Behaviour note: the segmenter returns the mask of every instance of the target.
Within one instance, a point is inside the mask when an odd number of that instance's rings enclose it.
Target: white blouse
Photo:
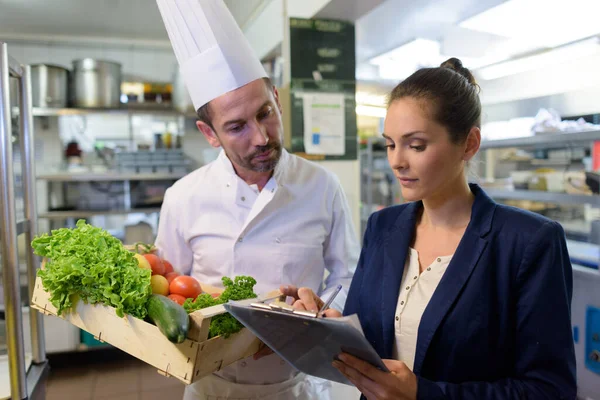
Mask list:
[[[431,265],[420,274],[419,261],[419,253],[414,249],[410,247],[405,266],[395,317],[395,329],[394,358],[403,362],[412,370],[414,366],[418,329],[423,313],[448,266],[453,256],[445,256],[436,258]]]

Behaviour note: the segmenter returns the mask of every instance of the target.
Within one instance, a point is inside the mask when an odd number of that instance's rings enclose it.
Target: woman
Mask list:
[[[358,314],[366,337],[384,360],[391,373],[386,373],[345,353],[333,364],[369,399],[576,399],[575,357],[570,322],[570,303],[572,295],[572,273],[563,230],[559,224],[536,214],[497,204],[477,185],[468,185],[466,177],[467,164],[479,150],[481,109],[477,86],[471,73],[454,57],[437,68],[421,69],[399,84],[391,93],[385,124],[385,132],[388,160],[401,186],[402,194],[409,203],[388,208],[372,214],[367,225],[361,257],[349,291],[344,314]],[[315,309],[320,301],[308,288],[298,290],[297,308]],[[327,316],[340,316],[339,312],[328,310]]]

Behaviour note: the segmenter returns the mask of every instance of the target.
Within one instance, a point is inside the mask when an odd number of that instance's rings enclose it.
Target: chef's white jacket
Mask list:
[[[352,223],[347,200],[339,182],[333,173],[316,164],[283,151],[281,158],[271,178],[261,192],[237,176],[231,163],[223,151],[216,160],[181,179],[166,191],[162,207],[156,244],[162,256],[171,262],[179,273],[190,274],[203,283],[221,287],[222,276],[250,275],[257,280],[255,293],[264,293],[278,288],[282,284],[310,287],[325,300],[339,283],[344,287],[331,306],[342,311],[361,248]],[[219,375],[230,381],[247,384],[265,384],[281,382],[294,377],[295,371],[275,354],[256,361],[248,359],[224,369]],[[325,270],[330,272],[324,282]]]

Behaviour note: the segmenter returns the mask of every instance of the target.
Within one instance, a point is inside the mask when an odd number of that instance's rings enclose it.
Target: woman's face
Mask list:
[[[479,128],[473,128],[462,145],[451,142],[448,130],[433,119],[426,101],[408,97],[396,100],[389,106],[384,126],[384,136],[386,141],[388,160],[393,171],[400,184],[403,198],[407,201],[413,201],[437,198],[442,199],[450,196],[452,192],[465,178],[464,172],[465,164],[476,152],[479,146]]]

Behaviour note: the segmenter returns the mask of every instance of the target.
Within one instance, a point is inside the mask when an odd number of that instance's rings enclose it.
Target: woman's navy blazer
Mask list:
[[[563,229],[558,223],[533,213],[494,203],[478,185],[470,185],[475,196],[470,223],[445,273],[425,310],[420,323],[413,372],[418,376],[418,399],[496,400],[505,399],[576,399],[576,367],[570,317],[570,306],[572,295],[572,270]],[[349,291],[344,315],[358,314],[366,337],[382,358],[391,359],[395,337],[394,321],[401,281],[408,249],[413,239],[418,212],[423,205],[420,201],[387,208],[373,214],[367,225],[361,257]]]

